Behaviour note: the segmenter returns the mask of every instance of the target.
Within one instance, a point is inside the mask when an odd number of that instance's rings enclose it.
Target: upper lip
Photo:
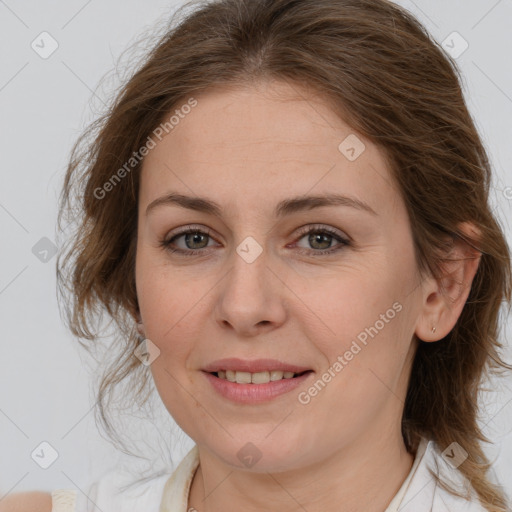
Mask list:
[[[243,360],[238,358],[225,358],[213,362],[204,367],[203,370],[207,372],[216,372],[220,370],[242,371],[252,373],[267,371],[287,371],[296,373],[300,373],[306,371],[311,370],[311,368],[295,365],[272,359]]]

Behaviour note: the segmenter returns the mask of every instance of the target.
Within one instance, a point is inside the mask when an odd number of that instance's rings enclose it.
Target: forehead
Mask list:
[[[329,192],[350,193],[381,209],[392,207],[399,198],[387,166],[387,161],[379,148],[353,130],[321,98],[295,86],[284,83],[274,82],[241,88],[213,89],[193,97],[198,103],[192,108],[183,110],[172,129],[146,156],[143,165],[140,196],[141,205],[148,203],[169,190],[191,195],[212,197],[218,202],[231,205],[247,206],[253,197],[257,197],[260,205],[262,198],[279,200],[292,195],[317,194]],[[188,102],[186,98],[173,108],[173,113]]]

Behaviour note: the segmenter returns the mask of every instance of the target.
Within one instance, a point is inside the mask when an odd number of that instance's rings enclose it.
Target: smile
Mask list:
[[[231,370],[225,371],[220,370],[216,372],[200,372],[205,376],[211,387],[215,392],[223,398],[239,404],[256,404],[268,402],[294,390],[315,373],[311,369],[301,373],[285,372],[277,370],[252,373],[246,372],[240,372]]]
[[[294,373],[296,372],[275,370],[269,371],[264,371],[253,373],[244,371],[220,370],[217,372],[211,372],[217,377],[231,382],[235,382],[239,384],[264,384],[270,382],[278,381],[284,379],[290,379],[301,375],[307,372]]]

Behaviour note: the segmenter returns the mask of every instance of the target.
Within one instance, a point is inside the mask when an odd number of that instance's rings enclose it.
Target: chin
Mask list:
[[[209,450],[226,464],[238,470],[245,470],[256,473],[274,473],[297,469],[306,464],[305,458],[306,454],[297,449],[302,445],[294,441],[292,437],[287,435],[270,439],[271,435],[265,439],[275,426],[265,429],[265,434],[251,435],[246,431],[246,436],[237,436],[230,431],[235,436],[227,444],[208,446]],[[241,442],[240,439],[248,439]]]

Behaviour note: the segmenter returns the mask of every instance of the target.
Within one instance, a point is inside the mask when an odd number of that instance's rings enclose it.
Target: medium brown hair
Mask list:
[[[148,137],[180,102],[215,86],[249,86],[259,80],[281,80],[316,90],[353,129],[375,143],[390,161],[392,176],[406,202],[420,273],[441,278],[446,257],[446,239],[459,237],[481,251],[481,260],[466,303],[453,331],[436,343],[420,343],[415,356],[402,419],[402,432],[407,449],[414,454],[421,436],[434,440],[442,450],[455,441],[470,454],[458,468],[469,480],[488,512],[505,512],[507,503],[502,489],[488,478],[489,463],[480,444],[488,441],[477,424],[479,394],[484,377],[512,368],[500,358],[500,306],[511,303],[511,274],[509,249],[502,231],[488,204],[492,176],[489,159],[463,98],[458,68],[415,18],[404,9],[386,0],[218,0],[185,4],[117,96],[110,109],[83,134],[74,147],[62,190],[59,218],[59,227],[66,213],[77,228],[57,263],[59,290],[68,299],[67,322],[73,334],[92,343],[82,344],[90,349],[97,343],[100,317],[104,311],[115,321],[118,336],[111,365],[105,371],[97,391],[102,424],[112,434],[109,406],[114,388],[125,381],[139,403],[145,403],[150,378],[133,353],[138,341],[133,318],[138,310],[134,268],[136,251],[138,196],[141,162],[135,165],[99,200],[97,191],[148,141]],[[475,223],[481,234],[478,240],[469,238],[457,228],[464,221]],[[195,8],[175,24],[180,14],[191,6]]]

